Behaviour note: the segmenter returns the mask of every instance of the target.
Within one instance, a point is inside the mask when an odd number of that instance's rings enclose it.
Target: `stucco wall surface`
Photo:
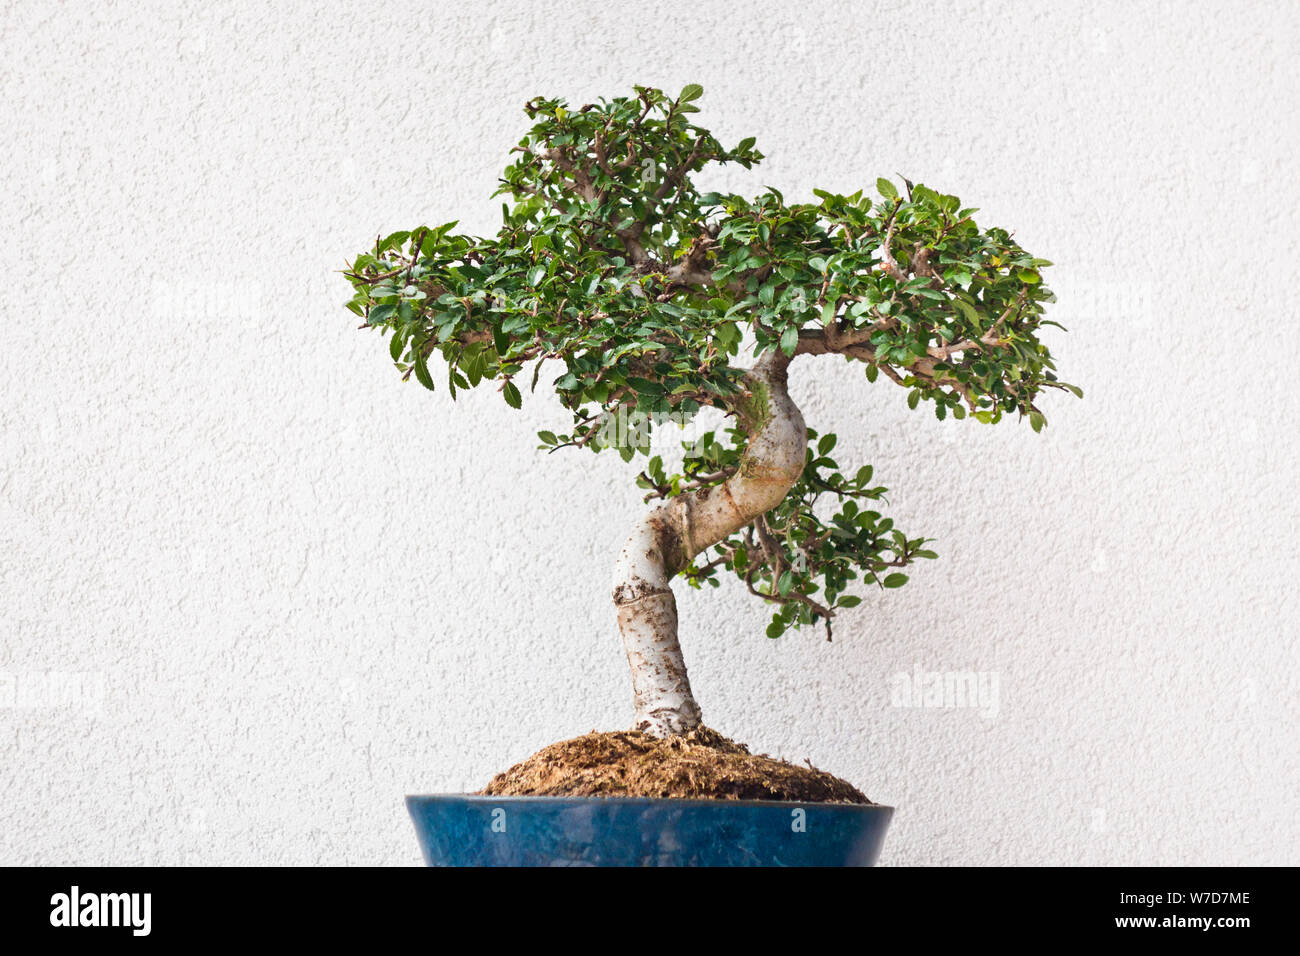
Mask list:
[[[1296,327],[1300,6],[1293,3],[477,3],[473,4],[7,3],[0,14],[0,254],[0,863],[418,863],[402,794],[470,789],[549,741],[629,722],[631,692],[607,594],[611,561],[641,502],[629,468],[612,455],[534,453],[534,432],[567,419],[543,394],[513,412],[489,389],[452,400],[398,380],[377,337],[356,331],[339,268],[379,233],[457,218],[468,232],[496,231],[495,179],[526,123],[520,106],[539,92],[581,103],[643,85],[703,84],[700,120],[726,141],[757,135],[765,164],[712,177],[719,186],[808,198],[816,185],[846,192],[898,174],[954,192],[1047,259],[1065,333],[1049,335],[1063,374],[1087,395],[1047,397],[1048,429],[938,420],[843,363],[800,359],[792,388],[812,426],[840,432],[839,461],[874,464],[900,526],[936,537],[941,558],[841,619],[834,644],[811,632],[766,640],[767,611],[733,582],[715,594],[681,593],[684,649],[709,723],[763,751],[831,769],[899,810],[882,863],[1293,864],[1298,856],[1297,388],[1289,364]],[[986,692],[972,707],[901,707],[899,675],[973,675]]]

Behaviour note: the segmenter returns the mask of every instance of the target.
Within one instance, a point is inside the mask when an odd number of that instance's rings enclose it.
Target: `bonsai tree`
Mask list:
[[[880,511],[884,493],[869,465],[845,471],[833,457],[837,437],[809,429],[787,390],[791,365],[815,375],[817,362],[846,361],[861,366],[866,382],[900,389],[909,407],[992,425],[1012,415],[1040,431],[1046,421],[1037,403],[1044,388],[1079,390],[1057,380],[1049,351],[1037,338],[1051,294],[1040,279],[1047,262],[1026,252],[1002,228],[981,229],[956,197],[907,181],[876,180],[878,197],[814,190],[816,202],[790,202],[771,186],[755,197],[699,191],[691,177],[711,163],[737,163],[749,169],[762,159],[751,136],[729,147],[692,121],[702,87],[690,84],[675,98],[653,88],[571,109],[563,100],[536,98],[524,107],[532,122],[500,179],[503,225],[492,239],[458,234],[453,223],[393,233],[356,258],[345,272],[356,293],[348,304],[369,329],[389,332],[389,354],[401,372],[433,390],[443,381],[451,394],[491,382],[511,408],[538,387],[545,362],[555,362],[554,390],[573,421],[540,434],[541,447],[617,451],[625,460],[646,459],[636,478],[652,505],[636,522],[615,564],[612,596],[632,675],[636,728],[656,737],[684,734],[702,723],[678,640],[678,618],[671,581],[716,587],[724,570],[774,609],[767,637],[812,624],[826,628],[870,592],[904,586],[909,564],[936,555]],[[653,450],[656,429],[681,427],[705,408],[718,409],[725,425],[688,442],[680,469],[669,469]]]

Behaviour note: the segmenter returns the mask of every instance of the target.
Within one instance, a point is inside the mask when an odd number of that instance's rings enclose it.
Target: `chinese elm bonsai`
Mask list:
[[[391,357],[403,374],[434,390],[436,354],[451,394],[491,381],[512,408],[537,386],[544,362],[558,362],[554,389],[573,420],[564,432],[540,431],[542,448],[616,449],[625,460],[648,456],[637,480],[653,505],[636,523],[614,566],[613,600],[633,680],[635,731],[582,737],[549,748],[494,781],[488,792],[738,796],[836,800],[866,799],[830,775],[755,756],[702,726],[678,640],[678,619],[671,580],[716,587],[724,570],[774,609],[767,637],[812,624],[830,629],[839,612],[861,603],[860,587],[895,589],[909,580],[902,568],[935,554],[877,510],[884,493],[869,465],[845,473],[831,456],[837,437],[808,428],[786,385],[793,361],[859,362],[871,384],[882,378],[904,390],[910,409],[929,401],[936,415],[992,424],[1014,414],[1039,431],[1046,422],[1036,403],[1043,388],[1079,390],[1056,379],[1049,351],[1037,338],[1051,294],[1040,280],[1046,261],[1029,255],[1002,228],[981,229],[956,197],[907,181],[876,180],[879,199],[814,190],[817,202],[791,203],[772,187],[755,197],[701,192],[691,178],[709,163],[755,164],[762,159],[751,136],[728,148],[690,120],[703,89],[690,84],[675,99],[654,88],[572,110],[561,100],[536,98],[524,108],[534,125],[517,145],[495,195],[507,195],[501,229],[493,239],[456,234],[454,223],[392,234],[352,261],[345,273],[356,291],[348,308],[365,319],[362,328],[388,330]],[[655,428],[681,426],[706,407],[720,410],[728,425],[691,443],[679,469],[650,454]]]

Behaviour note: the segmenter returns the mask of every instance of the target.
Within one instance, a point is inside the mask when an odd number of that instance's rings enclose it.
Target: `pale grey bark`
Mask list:
[[[683,733],[701,725],[701,711],[692,694],[678,638],[677,609],[669,581],[701,551],[737,532],[780,503],[801,474],[805,462],[806,430],[802,415],[787,393],[787,357],[776,351],[764,355],[746,377],[752,398],[737,404],[735,409],[750,439],[736,472],[726,482],[672,498],[652,508],[637,524],[616,562],[613,596],[633,682],[636,728],[660,737]]]

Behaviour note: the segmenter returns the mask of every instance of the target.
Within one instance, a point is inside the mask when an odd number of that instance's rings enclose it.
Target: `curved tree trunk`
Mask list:
[[[691,691],[678,639],[676,603],[669,582],[700,552],[743,528],[781,502],[801,474],[805,461],[806,429],[801,413],[787,394],[787,359],[780,351],[764,355],[746,377],[752,397],[735,408],[750,438],[735,474],[726,483],[675,497],[651,509],[638,523],[616,561],[613,598],[633,680],[636,729],[661,737],[684,733],[700,725],[701,711]]]

